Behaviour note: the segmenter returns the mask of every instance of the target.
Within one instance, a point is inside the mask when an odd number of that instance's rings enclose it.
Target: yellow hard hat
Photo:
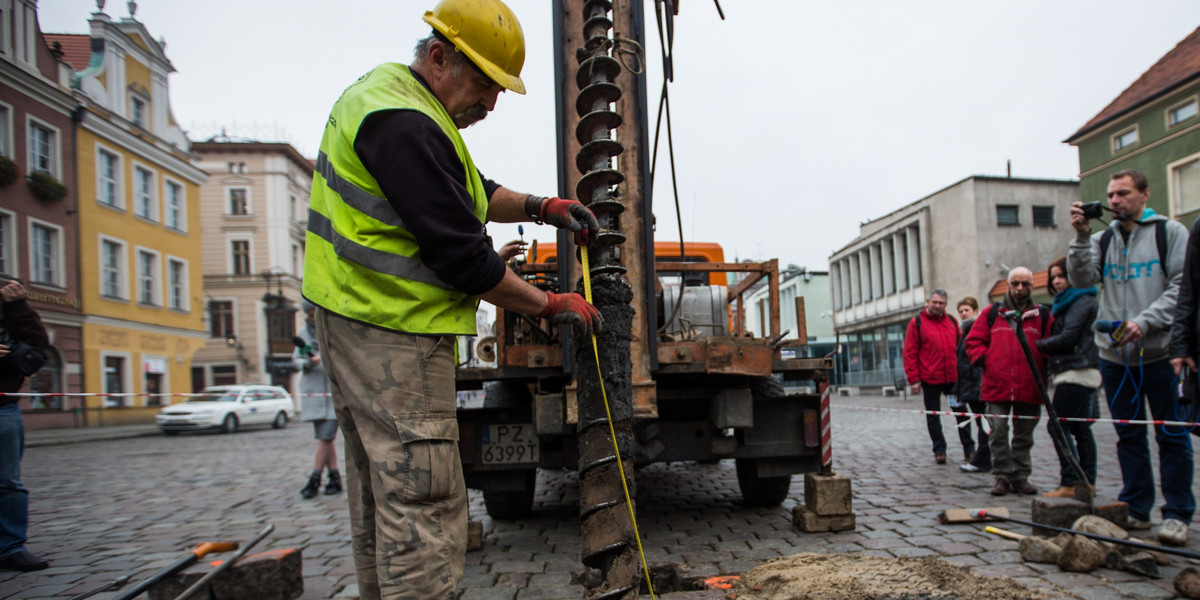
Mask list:
[[[491,79],[503,87],[519,94],[525,94],[525,87],[520,77],[525,57],[525,45],[523,31],[515,15],[508,6],[499,0],[441,0],[432,11],[425,12],[423,20],[448,39]]]

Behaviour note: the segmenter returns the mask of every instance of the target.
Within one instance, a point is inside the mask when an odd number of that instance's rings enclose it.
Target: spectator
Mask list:
[[[903,357],[905,372],[913,394],[923,394],[925,411],[940,411],[942,395],[953,396],[957,375],[956,349],[960,333],[958,324],[954,318],[946,313],[948,294],[941,288],[932,291],[923,310],[909,321],[904,341]],[[941,425],[939,414],[926,414],[926,420],[936,464],[946,464],[946,444]],[[958,429],[965,457],[969,461],[973,456],[975,448],[969,428],[963,427]],[[966,421],[966,417],[955,417],[958,422]]]
[[[1046,358],[1048,372],[1052,375],[1055,389],[1052,405],[1058,417],[1091,418],[1098,416],[1098,407],[1095,392],[1101,385],[1098,353],[1092,334],[1098,311],[1097,289],[1093,287],[1082,289],[1070,286],[1066,271],[1066,256],[1055,259],[1048,269],[1049,290],[1054,299],[1051,311],[1053,319],[1050,336],[1036,342],[1036,347]],[[1077,458],[1090,485],[1094,487],[1097,473],[1096,460],[1096,446],[1090,422],[1068,421],[1061,423],[1067,449]],[[1070,462],[1056,443],[1060,464],[1060,483],[1058,489],[1042,494],[1047,497],[1074,497],[1078,477]]]
[[[984,417],[985,407],[980,398],[980,388],[983,368],[971,364],[966,354],[965,340],[978,314],[979,307],[978,302],[974,297],[966,297],[957,304],[957,310],[961,323],[962,334],[957,349],[957,374],[956,393],[959,403],[967,407],[978,416],[974,417],[978,434],[978,442],[975,454],[959,467],[961,471],[973,473],[990,471],[992,467],[989,439],[988,423]]]
[[[1193,225],[1187,244],[1184,271],[1172,326],[1169,350],[1173,369],[1177,376],[1181,375],[1182,369],[1185,364],[1190,370],[1191,381],[1194,391],[1197,373],[1197,357],[1200,353],[1200,294],[1200,266],[1197,262],[1200,258],[1200,218]],[[1192,428],[1192,435],[1200,435],[1200,428]]]
[[[18,396],[0,396],[0,570],[31,571],[48,568],[48,562],[25,549],[28,518],[28,493],[20,481],[20,466],[24,445],[24,432]],[[48,336],[37,313],[26,303],[26,290],[20,282],[10,281],[0,288],[0,318],[4,326],[0,336],[5,342],[0,345],[0,392],[9,393],[19,392],[27,375],[11,353],[20,342],[44,351],[48,345]]]
[[[1072,286],[1083,288],[1103,284],[1098,322],[1121,325],[1112,334],[1097,332],[1094,338],[1099,350],[1101,378],[1114,420],[1173,420],[1176,406],[1168,343],[1179,290],[1183,277],[1187,240],[1187,228],[1146,208],[1151,193],[1146,175],[1130,168],[1111,175],[1107,195],[1114,222],[1104,231],[1093,234],[1080,202],[1073,204],[1070,222],[1076,233],[1068,249],[1067,272]],[[1185,544],[1196,503],[1192,489],[1194,465],[1190,437],[1178,428],[1160,426],[1155,428],[1159,454],[1160,476],[1165,505],[1161,508],[1163,521],[1156,535],[1161,542],[1176,545]],[[1118,497],[1130,507],[1125,529],[1150,529],[1150,514],[1155,501],[1155,486],[1146,425],[1114,424],[1118,436],[1117,453],[1124,483]]]
[[[301,300],[302,308],[306,317],[304,326],[295,340],[304,344],[298,345],[293,354],[293,365],[300,370],[301,421],[312,421],[317,445],[313,469],[306,485],[300,492],[303,498],[310,499],[316,496],[320,486],[322,471],[328,472],[324,494],[333,495],[343,491],[334,439],[337,435],[338,427],[329,381],[325,372],[318,346],[315,324],[315,305],[307,300]]]
[[[1037,489],[1027,480],[1032,471],[1031,452],[1034,442],[1033,436],[1041,413],[1041,400],[1033,372],[1015,333],[1005,315],[1014,313],[1030,344],[1043,337],[1052,320],[1048,308],[1032,301],[1033,272],[1022,266],[1011,270],[1007,279],[1009,288],[1002,302],[983,308],[966,339],[966,351],[972,365],[982,365],[981,399],[985,404],[992,432],[989,438],[995,482],[991,495],[1002,496],[1014,491],[1027,495],[1037,494]],[[1038,370],[1044,372],[1044,360],[1036,348],[1031,348]],[[1009,438],[1010,420],[1012,432],[1011,443]]]

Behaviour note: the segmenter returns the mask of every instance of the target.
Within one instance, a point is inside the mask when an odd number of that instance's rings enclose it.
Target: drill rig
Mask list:
[[[498,309],[493,339],[482,342],[479,355],[495,359],[496,367],[458,368],[456,380],[459,390],[484,389],[482,406],[459,408],[460,447],[467,485],[482,490],[486,507],[492,518],[518,518],[531,512],[538,468],[574,468],[579,474],[582,560],[589,569],[587,598],[636,598],[639,565],[621,478],[635,496],[634,466],[657,462],[734,460],[745,504],[774,507],[787,497],[792,475],[821,469],[818,395],[785,395],[781,380],[824,382],[833,365],[828,358],[781,358],[778,262],[726,263],[679,245],[668,255],[656,255],[649,179],[650,163],[646,79],[639,57],[622,50],[645,45],[642,0],[613,3],[608,0],[553,0],[559,162],[559,196],[576,198],[591,209],[601,225],[588,241],[594,302],[605,320],[597,340],[598,360],[589,339],[579,339],[570,329]],[[528,281],[550,292],[580,291],[581,268],[571,236],[560,231],[553,261],[538,262],[536,254],[517,271]],[[746,334],[744,300],[752,285],[764,279],[769,287],[766,336],[757,339]],[[735,286],[724,285],[730,272],[745,275]],[[609,413],[620,454],[619,466],[608,424]],[[599,386],[601,378],[606,386],[608,410]],[[802,298],[796,312],[803,324]]]

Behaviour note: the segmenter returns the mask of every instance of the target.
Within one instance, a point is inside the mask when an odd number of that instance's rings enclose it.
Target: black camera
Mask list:
[[[1081,207],[1083,216],[1087,219],[1091,220],[1094,219],[1099,219],[1102,215],[1102,211],[1107,208],[1098,201],[1083,203]]]

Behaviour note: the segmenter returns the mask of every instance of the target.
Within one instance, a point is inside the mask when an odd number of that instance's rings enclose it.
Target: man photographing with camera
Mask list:
[[[48,562],[25,549],[28,514],[28,493],[20,482],[20,465],[24,444],[24,432],[18,397],[3,395],[0,399],[0,570],[32,571],[47,568]],[[26,289],[19,281],[9,281],[0,288],[0,328],[0,392],[7,394],[19,391],[30,370],[36,371],[44,360],[44,354],[39,355],[48,345],[48,337],[38,315],[26,302]]]
[[[1176,395],[1172,385],[1175,373],[1169,360],[1168,341],[1182,276],[1188,234],[1185,227],[1145,207],[1150,197],[1148,178],[1142,172],[1129,169],[1112,174],[1107,190],[1108,203],[1114,219],[1105,230],[1093,234],[1082,201],[1072,205],[1070,222],[1076,234],[1068,249],[1067,272],[1072,287],[1103,285],[1095,341],[1100,353],[1100,371],[1112,417],[1119,420],[1175,419]],[[1159,541],[1174,545],[1185,544],[1196,503],[1192,492],[1193,456],[1190,437],[1178,428],[1158,426],[1154,429],[1159,450],[1161,486],[1165,501],[1162,510],[1163,522],[1157,533]],[[1148,529],[1156,495],[1146,425],[1114,424],[1119,440],[1116,448],[1124,482],[1119,498],[1130,506],[1125,529]]]

